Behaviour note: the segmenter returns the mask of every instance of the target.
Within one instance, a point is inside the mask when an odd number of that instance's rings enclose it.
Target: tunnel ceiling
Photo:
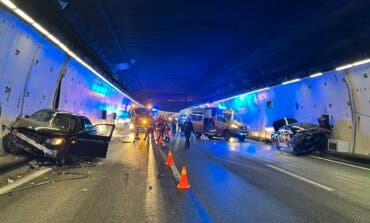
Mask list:
[[[57,1],[27,0],[22,3],[41,8],[50,5],[48,10],[57,12],[47,18],[52,24],[57,16],[69,23],[74,30],[114,74],[115,78],[127,88],[130,95],[143,103],[151,102],[161,109],[174,111],[188,106],[218,99],[244,92],[254,88],[272,85],[291,78],[305,76],[318,71],[329,70],[338,65],[366,57],[370,48],[370,12],[370,1],[348,1],[344,0],[332,1],[311,0],[307,1],[202,1],[144,0],[81,0]],[[67,2],[63,10],[60,3]]]

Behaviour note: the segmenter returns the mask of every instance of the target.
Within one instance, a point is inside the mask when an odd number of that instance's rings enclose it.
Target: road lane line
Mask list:
[[[273,165],[268,164],[264,164],[267,166],[278,171],[286,174],[295,178],[303,181],[312,185],[319,187],[328,191],[333,191],[335,190],[331,188],[321,184],[313,181],[309,179],[305,178],[293,173],[286,170],[280,168]]]
[[[160,186],[157,179],[158,173],[157,171],[158,169],[154,154],[152,142],[151,137],[149,137],[148,159],[147,170],[146,188],[145,201],[145,210],[146,216],[154,222],[163,222],[162,215],[160,215],[158,211],[163,210],[163,205],[161,202],[161,198],[162,194],[161,193]]]
[[[332,162],[338,164],[352,167],[364,170],[370,170],[370,168],[368,168],[364,167],[351,164],[343,162],[332,160],[320,157],[312,156],[314,155],[310,155],[308,156],[316,159],[324,160],[330,162]]]
[[[180,174],[176,166],[174,165],[172,165],[170,166],[173,174],[177,181],[181,180],[180,179]]]
[[[17,180],[13,183],[7,185],[1,188],[0,189],[0,195],[7,193],[15,188],[20,186],[34,179],[43,175],[52,170],[52,168],[45,168],[37,171],[18,180]]]
[[[177,165],[171,165],[170,167],[173,174],[177,181],[181,180],[180,179],[180,173],[176,166]],[[159,151],[161,156],[163,160],[166,160],[166,156],[164,152],[160,149],[157,151]]]

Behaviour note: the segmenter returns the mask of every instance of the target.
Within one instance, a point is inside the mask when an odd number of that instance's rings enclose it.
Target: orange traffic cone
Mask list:
[[[188,181],[186,167],[187,166],[183,166],[182,168],[179,184],[177,186],[178,189],[189,189],[190,187],[189,183],[188,185]]]
[[[168,166],[175,165],[174,160],[172,154],[173,153],[169,150],[167,159],[166,164]]]

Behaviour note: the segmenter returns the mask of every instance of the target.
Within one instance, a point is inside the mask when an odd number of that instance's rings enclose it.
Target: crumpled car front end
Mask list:
[[[315,151],[325,152],[327,148],[327,144],[328,138],[330,131],[322,128],[311,128],[313,129],[309,129],[303,130],[292,135],[290,141],[287,143],[290,143],[294,153],[298,155],[304,155],[309,154]]]
[[[24,128],[13,128],[10,133],[7,142],[7,146],[10,150],[14,150],[27,152],[32,154],[36,156],[43,156],[54,159],[57,159],[65,153],[66,145],[66,141],[64,137],[60,136],[47,134],[47,135],[38,132],[33,130],[29,130]]]

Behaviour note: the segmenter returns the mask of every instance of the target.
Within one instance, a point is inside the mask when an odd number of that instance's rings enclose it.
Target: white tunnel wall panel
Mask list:
[[[101,119],[103,110],[107,110],[108,114],[112,112],[118,112],[125,109],[125,103],[129,103],[129,100],[125,99],[120,93],[97,77],[88,70],[73,60],[71,60],[68,64],[66,73],[62,81],[60,101],[59,108],[65,110],[71,111],[85,115],[92,119],[97,120]]]
[[[62,68],[63,64],[66,60],[66,55],[46,41],[44,41],[41,45],[30,74],[25,94],[24,103],[24,114],[31,114],[40,109],[45,108],[51,107],[54,99],[54,94],[56,89],[58,77]]]
[[[17,19],[15,19],[6,12],[0,10],[0,40],[0,68],[1,66],[0,75],[1,81],[0,85],[1,95],[1,104],[3,120],[12,120],[21,113],[22,99],[25,86],[33,61],[39,47],[40,36],[35,32]]]
[[[272,123],[276,120],[286,117],[293,117],[302,122],[307,122],[318,123],[317,120],[322,114],[328,114],[330,117],[330,122],[334,127],[333,138],[349,141],[351,140],[351,127],[352,123],[350,106],[348,104],[349,98],[347,89],[343,74],[336,72],[328,72],[323,76],[315,78],[306,78],[299,82],[286,85],[280,85],[261,92],[243,95],[229,101],[223,102],[224,106],[233,108],[238,114],[238,118],[247,123],[253,135],[266,138],[270,137],[271,131],[268,127],[272,127]]]
[[[355,115],[355,119],[357,124],[356,128],[355,143],[355,153],[365,155],[370,155],[370,75],[370,65],[362,65],[364,66],[357,67],[350,69],[347,73],[351,86],[351,88],[353,95]]]
[[[44,108],[51,108],[54,100],[59,76],[63,67],[67,60],[67,55],[18,18],[0,7],[0,85],[1,119],[2,125],[9,125],[15,118],[21,114],[30,114],[37,110]],[[95,120],[102,118],[102,110],[107,110],[109,114],[115,112],[119,115],[132,101],[125,97],[75,61],[69,60],[66,74],[62,83],[62,88],[60,92],[60,108],[66,110],[86,115]],[[0,154],[3,153],[0,146]],[[125,114],[126,113],[121,113],[121,117]]]

